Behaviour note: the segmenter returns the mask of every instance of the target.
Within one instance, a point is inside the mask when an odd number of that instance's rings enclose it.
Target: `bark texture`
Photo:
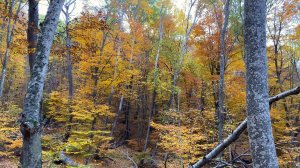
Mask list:
[[[246,76],[247,87],[246,88],[247,110],[247,124],[250,147],[253,163],[253,167],[260,168],[270,167],[274,168],[278,167],[276,152],[272,131],[271,121],[269,112],[268,91],[268,69],[266,53],[266,0],[249,0],[245,2],[245,46],[246,68],[247,69]]]
[[[230,0],[226,0],[226,2],[224,8],[224,20],[223,27],[220,26],[221,32],[221,38],[220,36],[221,46],[220,65],[220,76],[218,92],[219,101],[218,110],[218,138],[219,142],[222,142],[223,138],[223,132],[225,120],[226,115],[225,117],[224,102],[224,89],[225,71],[227,55],[226,50],[225,38],[227,31],[228,24]]]
[[[35,58],[35,52],[37,44],[38,34],[38,26],[39,18],[38,5],[39,1],[37,0],[29,0],[28,2],[29,6],[28,11],[28,25],[27,34],[28,48],[29,64],[30,68],[30,72],[32,72]]]
[[[70,12],[70,6],[74,4],[76,0],[69,0],[68,2],[67,0],[64,6],[65,9],[62,10],[64,14],[66,20],[65,21],[66,29],[65,27],[66,35],[66,41],[65,39],[66,45],[67,63],[67,68],[68,86],[68,90],[69,94],[68,97],[69,109],[68,107],[69,113],[70,115],[68,120],[69,122],[68,126],[67,124],[66,132],[64,137],[64,141],[67,141],[69,138],[71,134],[71,125],[73,120],[73,116],[71,115],[72,111],[72,108],[71,108],[73,100],[73,77],[73,69],[71,57],[71,45],[72,47],[70,32],[70,27],[69,29],[70,23],[70,16],[73,10],[71,10]],[[74,7],[73,9],[76,7],[74,5]]]
[[[51,0],[46,16],[45,20],[42,25],[41,30],[41,34],[38,40],[35,62],[28,86],[27,90],[22,114],[21,125],[20,129],[22,133],[23,137],[23,144],[21,160],[21,168],[38,168],[42,167],[41,154],[41,140],[40,138],[41,134],[40,111],[40,101],[41,101],[44,84],[48,67],[49,55],[57,25],[62,7],[64,3],[64,0]]]

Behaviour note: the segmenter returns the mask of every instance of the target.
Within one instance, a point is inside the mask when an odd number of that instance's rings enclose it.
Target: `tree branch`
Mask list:
[[[269,103],[270,105],[275,102],[281,99],[283,99],[287,97],[287,96],[299,94],[300,92],[300,86],[299,86],[297,87],[296,87],[292,89],[281,93],[277,95],[270,98],[269,99]]]
[[[121,153],[129,160],[133,163],[135,168],[138,168],[138,165],[137,164],[130,155],[129,156],[128,149],[125,153],[123,150],[117,150]]]
[[[209,153],[196,163],[195,164],[190,167],[192,168],[199,168],[210,162],[216,157],[226,148],[233,142],[239,138],[239,137],[247,127],[247,119],[245,119],[233,132],[232,134],[228,136],[225,140],[216,147]],[[269,99],[269,103],[270,105],[275,102],[282,99],[286,98],[288,96],[295,95],[300,93],[300,86],[297,87],[292,89],[281,93],[277,95],[270,98]]]

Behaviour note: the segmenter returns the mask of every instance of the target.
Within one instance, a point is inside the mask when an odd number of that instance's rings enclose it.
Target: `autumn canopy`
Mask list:
[[[91,0],[87,1],[79,0],[0,0],[0,156],[0,166],[29,168],[54,167],[126,167],[145,168],[222,167],[289,168],[300,167],[300,73],[300,0]],[[43,13],[44,8],[48,8],[47,13]]]

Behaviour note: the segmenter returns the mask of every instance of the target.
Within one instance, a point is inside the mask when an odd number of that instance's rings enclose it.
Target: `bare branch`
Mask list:
[[[128,149],[125,153],[123,150],[117,150],[121,153],[129,160],[133,163],[135,168],[138,168],[138,165],[137,164],[130,155],[129,156]]]
[[[245,119],[233,132],[230,136],[229,136],[221,143],[208,154],[201,160],[196,163],[191,167],[193,168],[199,168],[210,162],[216,157],[226,148],[233,142],[239,138],[239,137],[247,127],[247,119]]]
[[[299,86],[297,87],[296,87],[292,89],[281,93],[277,95],[272,97],[269,99],[269,103],[270,105],[275,102],[281,99],[287,98],[286,97],[291,95],[295,95],[299,94],[300,90],[300,86]]]

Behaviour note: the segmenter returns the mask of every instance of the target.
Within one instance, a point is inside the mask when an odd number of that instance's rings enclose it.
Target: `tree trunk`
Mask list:
[[[129,100],[127,100],[126,103],[126,109],[124,114],[125,116],[124,115],[125,119],[125,129],[124,136],[124,140],[128,140],[130,136],[130,126],[129,128],[130,120],[130,111],[131,105]]]
[[[117,51],[115,63],[114,68],[113,81],[115,81],[118,73],[119,58],[121,54],[121,39],[119,35],[116,39]],[[114,130],[117,123],[118,118],[120,113],[122,109],[124,96],[122,95],[120,99],[120,103],[119,108],[117,112],[117,116],[116,116],[112,126],[111,133],[111,137],[113,134]],[[108,104],[110,105],[112,104],[112,100],[114,92],[114,86],[112,86],[111,89],[109,97],[109,101]],[[120,29],[119,29],[120,31],[122,30]]]
[[[266,0],[253,0],[251,1],[245,1],[245,45],[246,67],[247,70],[246,77],[247,86],[246,91],[247,105],[248,133],[252,158],[253,162],[253,166],[258,168],[269,167],[276,168],[278,165],[275,146],[272,131],[271,121],[269,112],[268,91],[268,69],[266,53]]]
[[[123,108],[123,104],[124,96],[122,95],[120,99],[119,107],[116,115],[115,118],[114,122],[113,122],[111,131],[110,136],[113,136],[114,131],[119,117],[121,112]]]
[[[51,0],[46,16],[41,28],[41,34],[38,41],[35,62],[28,86],[27,92],[25,97],[20,129],[22,133],[23,137],[23,146],[22,151],[21,162],[22,168],[38,168],[42,167],[41,140],[40,138],[41,134],[40,111],[40,104],[48,66],[50,51],[53,41],[54,36],[62,7],[64,3],[64,0]]]
[[[66,130],[65,136],[64,137],[64,141],[67,141],[69,138],[71,134],[71,126],[73,119],[72,113],[72,109],[73,95],[73,70],[71,58],[71,40],[69,26],[71,12],[69,10],[70,6],[75,3],[76,0],[68,0],[64,6],[65,10],[63,10],[64,16],[65,14],[66,36],[66,44],[67,62],[67,67],[68,85],[68,99],[69,107],[68,109],[69,113],[68,124]]]
[[[163,37],[163,6],[161,7],[160,16],[160,21],[159,36],[158,47],[156,56],[155,60],[154,75],[153,84],[152,101],[150,107],[149,117],[146,136],[144,147],[144,151],[146,151],[148,143],[149,137],[152,118],[153,115],[155,110],[156,102],[155,104],[157,92],[157,87],[158,69],[158,64],[160,53],[161,42]]]
[[[38,6],[39,0],[29,0],[28,3],[29,3],[28,16],[28,25],[27,32],[28,50],[29,64],[30,68],[30,72],[32,72],[35,58],[35,52],[37,44],[38,34],[38,29],[39,15]]]
[[[224,15],[225,15],[223,27],[220,26],[221,32],[221,38],[220,36],[221,46],[220,65],[220,75],[218,93],[218,104],[218,123],[218,137],[219,143],[222,142],[223,138],[223,132],[225,120],[224,100],[224,89],[225,71],[227,55],[226,50],[225,38],[227,30],[229,14],[229,10],[230,0],[226,0],[226,3],[224,9]]]
[[[70,15],[71,14],[67,13],[66,18],[66,22],[65,20],[66,26],[66,41],[67,57],[67,64],[68,78],[69,88],[68,86],[69,94],[69,99],[73,100],[73,77],[72,68],[73,70],[71,59],[71,40],[69,30],[69,23]],[[70,7],[68,6],[66,6],[66,12],[70,12],[69,11],[68,8]]]

